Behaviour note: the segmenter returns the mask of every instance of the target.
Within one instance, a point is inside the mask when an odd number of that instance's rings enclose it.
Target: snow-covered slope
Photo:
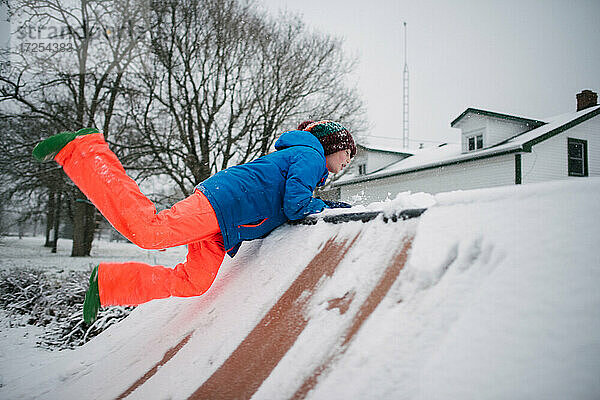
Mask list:
[[[76,351],[67,351],[5,383],[0,390],[0,398],[84,399],[135,399],[240,398],[271,399],[505,399],[509,398],[590,399],[600,396],[600,225],[600,179],[583,180],[439,194],[402,194],[394,201],[369,207],[390,210],[426,205],[430,209],[418,219],[386,224],[381,220],[333,225],[321,223],[314,226],[283,226],[263,240],[245,244],[237,257],[226,260],[212,289],[200,298],[159,300],[139,307],[125,320]]]

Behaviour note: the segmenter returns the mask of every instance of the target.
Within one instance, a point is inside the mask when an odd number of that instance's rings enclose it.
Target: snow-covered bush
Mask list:
[[[35,325],[43,328],[44,332],[39,339],[38,345],[45,348],[56,349],[74,348],[83,344],[110,326],[126,317],[133,307],[113,307],[100,310],[98,318],[93,325],[85,325],[82,316],[82,306],[89,277],[89,273],[84,271],[74,271],[58,273],[33,269],[26,269],[21,268],[0,271],[0,307],[11,317],[10,326]]]

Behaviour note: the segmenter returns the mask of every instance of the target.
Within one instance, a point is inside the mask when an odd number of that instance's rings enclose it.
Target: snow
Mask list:
[[[358,222],[335,225],[320,223],[314,226],[282,226],[265,239],[244,244],[235,259],[227,258],[213,287],[202,297],[154,301],[136,308],[129,317],[77,350],[50,352],[32,348],[23,334],[36,332],[1,328],[0,398],[74,399],[79,398],[115,399],[155,366],[162,364],[128,395],[128,399],[187,399],[212,376],[268,313],[312,260],[328,247],[327,242],[346,243],[348,250],[330,276],[322,276],[313,290],[304,290],[297,302],[306,300],[304,329],[253,394],[255,399],[291,398],[308,376],[329,360],[306,399],[386,398],[403,399],[504,399],[508,398],[585,399],[599,398],[600,383],[600,292],[597,288],[600,277],[600,227],[596,221],[600,211],[600,178],[587,179],[436,194],[402,193],[391,201],[355,208],[359,210],[383,209],[387,214],[409,207],[429,207],[419,219],[385,224],[380,218],[365,224]],[[60,268],[88,268],[75,264],[118,256],[147,260],[151,257],[130,245],[99,243],[92,260],[79,261],[66,256],[28,255],[26,241],[11,240],[0,247],[3,259],[18,268],[17,254],[29,266]],[[406,240],[414,236],[407,261],[387,293],[346,346],[340,340]],[[352,292],[354,296],[346,313],[328,307],[330,299],[339,299]],[[175,249],[171,265],[184,255],[182,249]],[[181,350],[165,354],[182,342]],[[255,357],[263,357],[258,348]]]
[[[414,154],[414,150],[411,150],[404,147],[401,138],[388,137],[368,136],[362,136],[358,144],[368,149],[381,151],[398,153],[407,154]]]
[[[516,145],[521,145],[563,126],[574,121],[579,118],[596,111],[600,109],[599,105],[594,107],[590,107],[579,111],[563,114],[549,118],[549,122],[542,126],[515,137],[508,141],[505,147],[513,147]]]
[[[20,239],[13,237],[0,239],[0,269],[7,269],[23,267],[36,268],[57,271],[84,270],[89,271],[100,262],[117,262],[136,261],[164,265],[175,265],[186,253],[185,246],[161,250],[145,250],[131,244],[123,242],[110,242],[102,240],[95,240],[92,245],[91,257],[70,257],[72,241],[59,239],[57,247],[57,253],[51,254],[48,248],[43,247],[44,240],[39,237],[24,237]]]
[[[8,322],[8,317],[4,312],[0,312],[0,387],[6,383],[20,377],[23,373],[36,367],[41,363],[45,364],[56,358],[56,353],[36,347],[36,337],[42,334],[41,328],[31,325],[15,327],[10,328]]]

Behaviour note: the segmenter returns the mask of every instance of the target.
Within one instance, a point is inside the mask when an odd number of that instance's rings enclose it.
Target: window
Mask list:
[[[360,164],[359,166],[358,164],[358,169],[359,175],[365,175],[366,173],[366,164]]]
[[[472,136],[468,138],[468,151],[472,151],[478,149],[482,149],[483,147],[483,135],[478,135],[476,136]]]
[[[483,137],[482,135],[478,135],[476,138],[476,148],[478,149],[482,149],[483,147]]]
[[[568,138],[568,176],[588,176],[587,155],[587,141],[578,139]]]

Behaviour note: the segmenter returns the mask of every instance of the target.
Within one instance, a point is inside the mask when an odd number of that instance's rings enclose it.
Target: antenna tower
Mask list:
[[[408,23],[404,22],[404,56],[405,64],[404,62],[403,81],[403,147],[408,149],[409,143],[409,73],[407,59],[407,24]]]

